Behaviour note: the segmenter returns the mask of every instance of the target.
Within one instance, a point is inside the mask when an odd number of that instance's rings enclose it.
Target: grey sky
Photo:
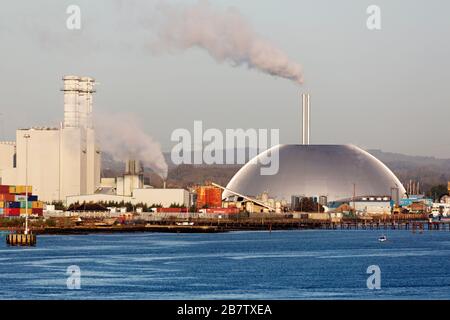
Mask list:
[[[95,109],[110,113],[129,112],[140,117],[146,131],[162,144],[164,150],[171,150],[170,133],[177,128],[192,129],[194,120],[203,120],[205,128],[280,128],[281,143],[298,143],[300,139],[300,91],[310,91],[312,108],[312,143],[353,143],[365,148],[376,148],[415,155],[450,157],[448,134],[450,114],[450,40],[450,1],[348,1],[249,0],[209,1],[219,7],[234,6],[250,21],[256,31],[274,43],[291,58],[303,66],[305,85],[298,86],[288,80],[275,78],[256,71],[217,63],[207,54],[198,49],[171,55],[152,55],[146,47],[150,44],[154,1],[99,1],[16,1],[3,2],[0,14],[0,111],[3,115],[5,138],[13,140],[16,128],[34,125],[57,125],[62,118],[63,99],[60,91],[62,74],[92,75],[100,82],[94,103]],[[82,28],[79,32],[66,29],[66,9],[69,4],[78,4],[82,11]],[[382,28],[379,32],[366,29],[366,9],[371,3],[381,6]]]

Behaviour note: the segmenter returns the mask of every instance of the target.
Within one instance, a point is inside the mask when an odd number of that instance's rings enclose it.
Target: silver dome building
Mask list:
[[[326,196],[328,201],[344,201],[354,197],[375,196],[404,197],[406,192],[402,184],[389,168],[376,158],[367,152],[353,145],[278,145],[258,155],[254,160],[250,161],[237,172],[227,185],[227,189],[248,196],[256,196],[266,192],[273,198],[290,201],[292,195],[313,197]],[[278,173],[271,175],[261,175],[261,159],[265,152],[278,151],[279,155],[279,168]],[[223,198],[227,198],[233,195],[230,191],[224,191]]]

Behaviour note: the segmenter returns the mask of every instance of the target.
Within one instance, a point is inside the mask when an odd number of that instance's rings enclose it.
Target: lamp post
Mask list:
[[[353,183],[353,207],[354,213],[356,216],[356,183]]]
[[[25,191],[26,197],[25,202],[26,204],[25,209],[26,207],[25,213],[26,211],[25,228],[25,234],[28,234],[28,141],[31,136],[29,134],[25,134],[23,137],[25,138],[26,144],[26,149],[25,158],[26,162],[25,167],[25,185],[26,193]]]

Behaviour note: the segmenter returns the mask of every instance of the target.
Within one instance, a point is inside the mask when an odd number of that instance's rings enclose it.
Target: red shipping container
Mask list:
[[[166,213],[186,213],[188,212],[188,208],[157,208],[157,212]]]
[[[32,208],[32,214],[36,214],[40,216],[43,214],[43,208]]]
[[[0,194],[8,194],[9,192],[9,185],[0,185]]]
[[[16,215],[20,215],[20,208],[7,208],[10,214]]]
[[[8,216],[20,216],[20,208],[5,208],[4,210],[4,214]]]
[[[222,208],[218,207],[220,208],[208,208],[206,209],[206,213],[213,214],[235,214],[239,213],[239,209],[235,207],[233,208]]]

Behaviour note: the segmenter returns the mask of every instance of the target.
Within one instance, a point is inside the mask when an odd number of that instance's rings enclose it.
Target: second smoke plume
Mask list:
[[[147,167],[153,170],[156,174],[160,175],[163,179],[167,179],[168,167],[159,144],[141,128],[140,122],[135,116],[128,114],[102,114],[96,120],[96,126],[103,151],[110,153],[116,161],[125,161],[131,159],[139,160]]]

